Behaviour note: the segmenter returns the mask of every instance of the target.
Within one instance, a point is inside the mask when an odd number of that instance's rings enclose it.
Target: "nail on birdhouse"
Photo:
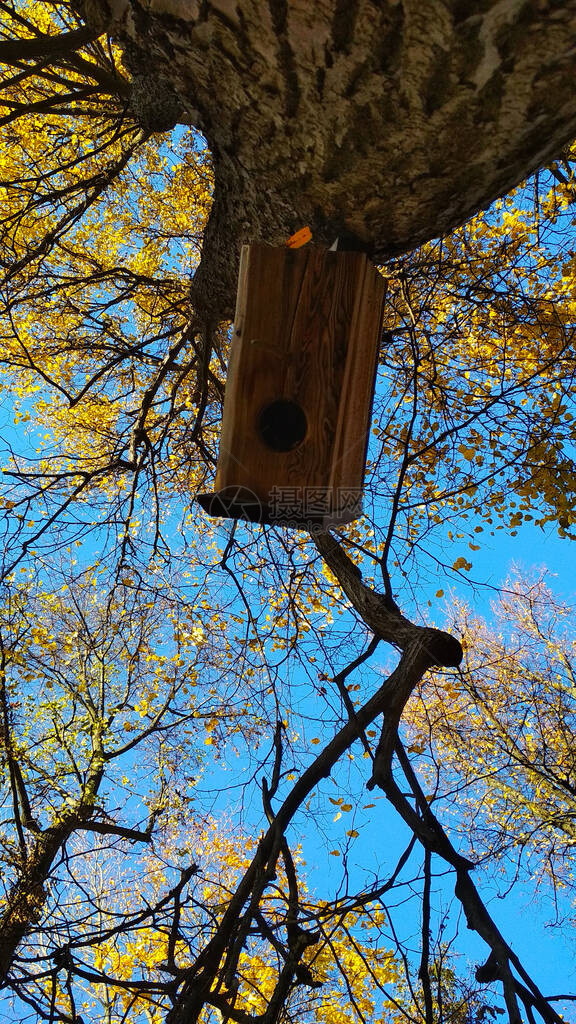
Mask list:
[[[324,528],[352,521],[361,514],[363,485],[386,283],[363,252],[329,251],[316,246],[294,249],[254,244],[242,248],[235,320],[233,329],[214,493],[198,494],[198,501],[209,514],[305,529]]]

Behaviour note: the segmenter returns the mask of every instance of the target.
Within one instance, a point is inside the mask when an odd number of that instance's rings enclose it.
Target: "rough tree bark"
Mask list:
[[[216,186],[203,263],[195,282],[195,303],[219,318],[231,312],[236,276],[235,258],[242,242],[259,239],[278,244],[303,224],[309,224],[321,245],[344,235],[382,261],[451,229],[559,153],[576,132],[576,93],[573,89],[576,39],[576,0],[315,0],[85,0],[81,11],[92,29],[108,28],[121,45],[134,82],[133,107],[150,130],[184,119],[204,132],[213,155]]]

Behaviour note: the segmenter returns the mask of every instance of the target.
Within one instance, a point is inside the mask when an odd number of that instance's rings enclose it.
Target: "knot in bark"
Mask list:
[[[130,105],[132,113],[139,124],[146,133],[152,133],[169,131],[179,123],[183,113],[182,103],[167,79],[153,75],[141,73],[137,73],[133,75]]]
[[[463,658],[463,649],[459,640],[455,637],[445,631],[433,628],[426,628],[424,631],[425,636],[423,642],[430,657],[432,665],[442,667],[455,667],[459,666]]]

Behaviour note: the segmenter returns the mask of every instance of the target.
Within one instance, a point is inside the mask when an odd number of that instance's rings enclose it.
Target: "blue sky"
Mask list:
[[[368,877],[389,871],[408,839],[407,830],[383,798],[366,793],[363,787],[368,773],[359,745],[354,766],[344,763],[321,788],[311,808],[312,819],[299,812],[291,829],[291,837],[302,843],[302,853],[309,867],[309,884],[319,898],[327,898],[341,882],[343,861],[329,850],[346,847],[346,831],[356,827],[360,833],[348,850],[349,888],[360,887]],[[446,528],[438,527],[431,541],[449,565],[462,553],[472,560],[470,573],[444,573],[422,555],[422,574],[412,593],[406,586],[401,592],[401,604],[407,614],[419,614],[440,624],[453,592],[489,618],[490,602],[515,566],[525,571],[538,573],[546,566],[552,588],[569,600],[574,594],[574,570],[576,550],[572,541],[559,537],[554,525],[541,529],[525,522],[513,538],[502,529],[492,537],[484,531],[480,550],[470,554],[467,535],[463,540],[449,540]],[[573,941],[546,927],[550,914],[549,896],[535,892],[529,881],[508,892],[509,877],[491,878],[487,872],[478,872],[481,892],[490,894],[489,907],[507,937],[545,992],[576,989]],[[262,811],[258,779],[253,777],[260,755],[246,750],[238,760],[230,757],[227,763],[218,763],[197,788],[199,798],[203,794],[215,812],[224,812],[239,824],[262,823]],[[319,713],[306,679],[299,676],[300,669],[287,662],[282,665],[283,681],[297,703],[294,719],[302,722],[303,748],[313,734],[312,718]],[[401,905],[395,912],[395,923],[402,929],[417,961],[419,941],[418,900]],[[468,932],[461,920],[458,946],[477,963],[486,958],[485,945]],[[4,408],[0,425],[7,447],[22,447],[23,435],[13,424],[13,407]],[[362,796],[359,808],[335,821],[338,810],[329,800],[351,790]],[[435,882],[433,902],[441,918],[451,895],[451,883],[441,876]],[[385,666],[387,654],[379,651],[371,667],[358,675],[364,685],[374,685],[378,669]],[[405,871],[406,886],[420,868],[421,855],[419,849]],[[228,580],[229,592],[224,596],[229,611],[244,612]],[[81,551],[85,560],[94,557],[98,534]],[[217,527],[223,547],[230,533],[230,522]],[[242,784],[253,782],[252,804],[243,796]],[[214,582],[214,594],[226,588],[223,572]],[[26,449],[34,455],[34,435],[25,438]],[[200,513],[193,529],[202,530],[203,521]],[[315,749],[310,746],[304,756],[312,759]],[[377,805],[364,813],[362,803]],[[437,599],[436,590],[444,589],[444,597]],[[455,920],[449,921],[448,932],[455,927]],[[400,582],[393,574],[393,588]],[[325,735],[329,735],[330,725],[326,722]]]

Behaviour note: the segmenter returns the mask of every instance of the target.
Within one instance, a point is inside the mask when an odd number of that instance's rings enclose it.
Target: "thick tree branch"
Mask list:
[[[455,893],[462,905],[469,928],[477,932],[490,948],[491,954],[488,962],[491,966],[490,974],[486,973],[484,980],[501,980],[508,1011],[510,1024],[523,1024],[518,1004],[518,996],[531,1008],[535,1009],[547,1024],[561,1024],[561,1018],[542,994],[500,932],[487,909],[470,875],[473,865],[458,853],[430,807],[402,745],[398,740],[396,747],[396,753],[416,801],[418,810],[414,809],[391,775],[378,780],[378,785],[427,851],[440,857],[452,867],[456,874]],[[517,971],[524,984],[516,980],[512,972],[512,967]]]
[[[363,582],[359,569],[331,534],[327,532],[317,532],[313,537],[316,547],[358,613],[375,635],[403,650],[417,640],[429,657],[429,666],[457,667],[463,658],[462,645],[456,638],[441,630],[416,625],[406,618],[389,598],[373,590]]]
[[[0,64],[18,64],[22,61],[39,58],[55,58],[64,56],[94,41],[99,35],[86,26],[57,35],[39,34],[33,38],[0,40]]]
[[[380,262],[449,231],[550,160],[576,135],[576,97],[573,87],[576,35],[576,0],[552,4],[523,1],[447,4],[442,0],[356,1],[327,0],[313,9],[303,0],[286,3],[251,0],[239,5],[219,0],[192,2],[132,0],[130,4],[115,1],[112,30],[123,47],[134,79],[145,75],[149,93],[156,88],[149,78],[151,68],[168,105],[171,90],[190,120],[204,132],[213,155],[215,174],[214,202],[201,264],[192,288],[196,309],[223,317],[232,314],[240,244],[258,239],[281,245],[297,228],[309,223],[317,243],[330,245],[338,235],[350,237]],[[84,4],[87,14],[109,5]]]
[[[246,902],[252,899],[255,890],[262,891],[266,876],[273,872],[282,847],[282,840],[286,830],[312,791],[322,779],[327,777],[340,758],[381,713],[385,716],[385,739],[381,739],[374,764],[374,772],[383,779],[389,776],[389,766],[397,736],[397,725],[406,700],[431,664],[429,650],[421,643],[421,636],[426,637],[426,631],[417,628],[412,643],[407,645],[398,665],[381,687],[355,714],[327,745],[322,752],[296,782],[276,813],[270,826],[259,845],[258,851],[238,886],[224,913],[214,936],[204,948],[193,967],[186,974],[186,981],[168,1018],[168,1024],[194,1024],[206,1003],[210,1001],[210,993],[228,944],[234,936]]]

